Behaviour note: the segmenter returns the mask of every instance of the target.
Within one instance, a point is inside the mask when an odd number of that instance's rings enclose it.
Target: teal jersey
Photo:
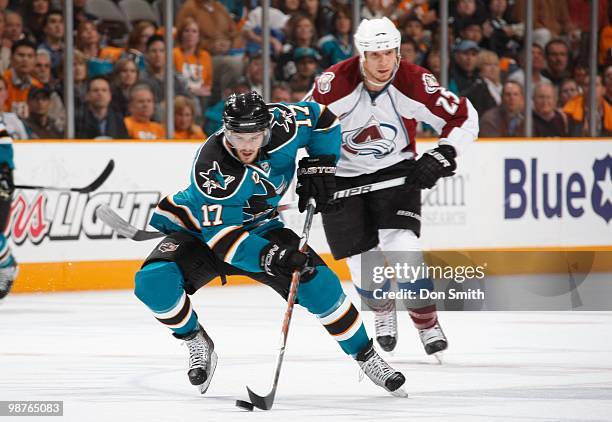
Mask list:
[[[13,142],[5,127],[4,123],[0,122],[0,164],[4,163],[8,164],[9,168],[14,169],[13,148]]]
[[[289,104],[277,103],[268,105],[272,115],[270,142],[261,148],[258,159],[253,164],[243,164],[237,157],[221,131],[212,135],[198,150],[192,166],[189,187],[163,199],[158,205],[150,221],[152,226],[165,233],[187,231],[201,238],[215,253],[220,259],[231,265],[248,272],[262,272],[259,258],[261,250],[270,242],[263,237],[267,231],[283,226],[276,209],[283,195],[289,187],[296,172],[296,156],[300,148],[305,148],[310,156],[333,155],[339,159],[341,143],[341,132],[337,117],[326,107],[314,102],[301,102]]]

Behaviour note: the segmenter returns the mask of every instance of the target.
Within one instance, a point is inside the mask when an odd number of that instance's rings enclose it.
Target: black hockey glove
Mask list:
[[[436,148],[426,152],[417,160],[412,175],[414,176],[407,182],[416,184],[421,189],[429,189],[433,187],[440,178],[453,176],[456,168],[456,164],[455,160],[456,154],[454,147],[447,145],[441,145]]]
[[[13,176],[12,171],[7,163],[2,163],[0,166],[0,200],[10,200],[15,189],[13,180]]]
[[[330,204],[336,189],[335,175],[336,171],[335,157],[332,155],[323,155],[314,157],[306,157],[301,159],[298,164],[297,175],[297,185],[296,192],[299,197],[298,206],[300,212],[304,212],[310,197],[314,198],[316,205],[315,213],[319,212],[325,213],[335,208],[335,204]]]
[[[309,269],[309,257],[307,254],[300,252],[297,248],[286,245],[280,245],[272,242],[263,248],[260,257],[260,266],[264,272],[271,276],[279,276],[290,277],[295,270],[303,271]]]

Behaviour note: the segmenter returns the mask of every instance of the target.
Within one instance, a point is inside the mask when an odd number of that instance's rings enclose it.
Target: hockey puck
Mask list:
[[[252,411],[254,410],[254,406],[250,402],[242,400],[236,400],[235,405],[240,408],[248,411]]]

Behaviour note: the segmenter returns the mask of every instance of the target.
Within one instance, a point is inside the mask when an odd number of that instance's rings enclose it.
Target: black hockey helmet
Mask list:
[[[233,132],[246,133],[263,131],[270,129],[272,116],[266,104],[263,99],[258,93],[253,91],[243,94],[232,94],[226,101],[223,112],[223,121],[225,129]]]

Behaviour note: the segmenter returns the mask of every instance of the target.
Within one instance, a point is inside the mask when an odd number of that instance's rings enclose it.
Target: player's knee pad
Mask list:
[[[297,295],[298,302],[309,310],[309,312],[317,315],[325,312],[331,308],[339,299],[344,294],[339,280],[337,276],[331,269],[326,266],[317,266],[316,275],[306,283],[299,285]]]
[[[182,232],[176,232],[165,237],[155,248],[145,260],[142,268],[157,262],[165,262],[174,263],[181,273],[183,280],[183,287],[188,294],[192,294],[220,274],[217,268],[216,260],[212,251],[202,240],[188,233]]]
[[[159,261],[146,265],[136,273],[135,280],[135,287],[134,292],[137,297],[154,312],[158,313],[162,312],[166,312],[176,306],[180,299],[184,295],[183,280],[181,272],[177,264],[173,262]]]

